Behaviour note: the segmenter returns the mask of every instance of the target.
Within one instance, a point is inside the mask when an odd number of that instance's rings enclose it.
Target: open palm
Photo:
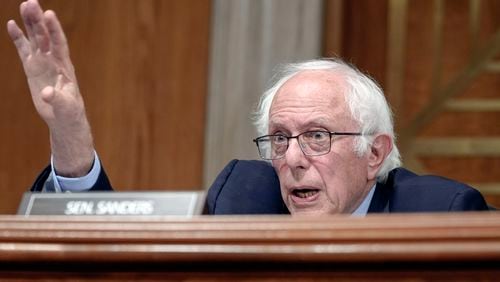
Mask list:
[[[63,176],[70,176],[75,177],[85,175],[94,161],[94,151],[92,137],[89,124],[85,112],[84,103],[79,91],[74,68],[71,62],[66,37],[54,12],[50,10],[43,12],[37,0],[28,0],[20,4],[20,11],[26,30],[26,36],[14,20],[10,20],[7,24],[8,32],[16,48],[23,65],[28,82],[33,102],[39,114],[49,127],[54,165],[58,173]]]
[[[14,21],[8,21],[8,31],[16,47],[24,67],[33,101],[38,112],[50,127],[58,120],[62,121],[83,110],[83,101],[80,96],[73,67],[70,59],[66,39],[58,20],[52,11],[43,12],[36,1],[29,1],[22,4],[20,8],[26,30],[27,38]]]

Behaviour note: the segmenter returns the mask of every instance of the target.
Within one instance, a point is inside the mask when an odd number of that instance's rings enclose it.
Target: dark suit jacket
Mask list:
[[[377,183],[375,190],[368,212],[372,213],[389,212],[436,212],[459,211],[488,210],[488,206],[480,193],[473,188],[462,183],[435,176],[419,176],[403,168],[396,168],[390,172],[386,183]],[[224,168],[208,191],[207,200],[208,214],[271,214],[288,213],[281,197],[278,178],[273,168],[268,163],[261,161],[243,161],[233,160]]]
[[[433,212],[489,210],[488,206],[480,193],[473,188],[462,183],[436,176],[419,176],[403,168],[396,168],[390,172],[386,183],[377,183],[368,213],[393,212]],[[222,170],[208,191],[205,210],[209,214],[287,214],[288,210],[282,201],[278,177],[271,165],[263,161],[233,160]],[[113,190],[103,169],[97,181],[92,190]],[[47,168],[40,176],[33,186],[32,191],[40,191],[51,169]]]

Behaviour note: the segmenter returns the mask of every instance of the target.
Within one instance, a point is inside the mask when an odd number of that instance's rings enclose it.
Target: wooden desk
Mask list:
[[[161,217],[37,217],[0,216],[0,279],[98,280],[121,281],[127,280],[188,281],[308,281],[338,279],[345,281],[430,280],[475,281],[500,281],[500,212],[406,215],[373,215],[363,218],[339,216],[320,218],[293,218],[285,216],[249,217],[217,217],[205,216],[188,219]]]

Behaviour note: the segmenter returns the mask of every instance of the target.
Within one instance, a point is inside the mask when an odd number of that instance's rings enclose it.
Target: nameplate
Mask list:
[[[80,216],[141,216],[160,215],[183,216],[191,216],[201,214],[205,200],[204,193],[200,191],[192,191],[186,192],[95,192],[73,193],[34,193],[28,192],[23,195],[23,198],[18,210],[18,214],[23,215],[57,215]]]

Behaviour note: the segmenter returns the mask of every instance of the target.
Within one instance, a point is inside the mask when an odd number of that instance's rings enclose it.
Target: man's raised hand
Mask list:
[[[94,157],[94,151],[90,127],[86,117],[84,103],[79,91],[75,73],[69,54],[67,40],[55,13],[49,10],[44,13],[37,0],[27,0],[20,5],[20,12],[26,31],[26,36],[14,20],[10,20],[7,24],[7,30],[16,48],[23,65],[31,94],[36,110],[49,127],[52,152],[56,169],[59,175],[73,177],[85,175],[91,167]]]

